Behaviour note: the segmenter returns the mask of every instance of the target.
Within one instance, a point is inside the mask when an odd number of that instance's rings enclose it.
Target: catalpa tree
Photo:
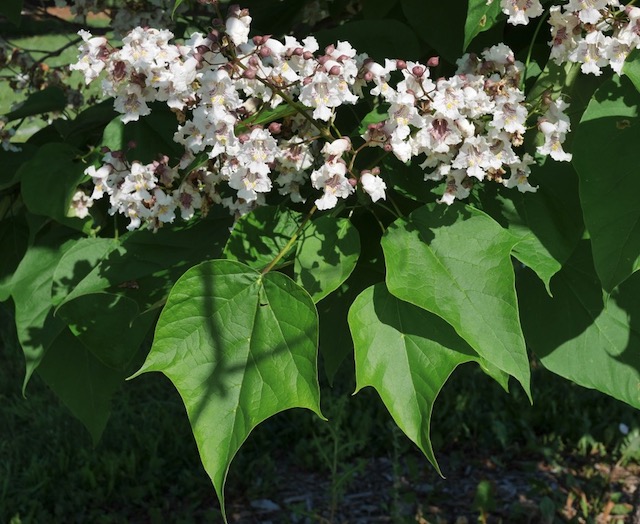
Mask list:
[[[438,469],[429,437],[431,413],[439,391],[460,363],[475,362],[507,391],[511,377],[531,398],[530,359],[533,354],[548,370],[640,408],[640,281],[636,271],[640,266],[640,174],[634,151],[640,139],[640,60],[640,8],[614,0],[553,2],[502,0],[449,3],[420,0],[340,2],[250,1],[243,7],[216,1],[176,2],[123,3],[117,9],[101,1],[77,1],[71,8],[78,17],[108,9],[114,31],[80,29],[78,61],[67,68],[46,68],[6,42],[2,46],[11,84],[28,92],[24,100],[2,117],[2,132],[0,300],[11,301],[26,363],[24,387],[37,372],[98,440],[109,416],[110,400],[126,380],[154,370],[166,374],[182,397],[202,460],[224,509],[224,483],[231,461],[251,431],[269,416],[293,407],[307,408],[321,417],[319,372],[332,381],[346,360],[354,360],[356,391],[373,386],[396,423]],[[22,144],[13,135],[24,120],[45,113],[47,124]],[[12,0],[0,9],[18,23],[22,1]],[[72,83],[79,75],[87,88],[98,85],[100,102]]]

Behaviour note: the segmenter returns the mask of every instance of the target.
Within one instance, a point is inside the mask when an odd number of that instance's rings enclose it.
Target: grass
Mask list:
[[[52,52],[61,49],[77,39],[77,28],[55,19],[38,20],[23,16],[21,27],[17,28],[7,22],[0,22],[0,36],[13,48],[25,49],[30,51],[33,58],[37,61],[41,60],[51,68],[62,67],[76,62],[78,54],[78,44],[67,47],[59,55],[49,56]],[[16,103],[26,99],[26,93],[16,93],[6,81],[0,81],[0,115],[8,113]],[[24,142],[35,132],[45,126],[46,122],[38,117],[33,117],[21,124],[16,133],[14,142]],[[83,75],[78,72],[72,72],[69,78],[69,85],[80,85],[84,83]],[[100,95],[100,86],[98,82],[83,91],[85,97]],[[0,77],[10,78],[15,75],[18,71],[7,68],[0,69]],[[102,27],[105,22],[98,19],[92,21],[91,27]]]
[[[324,408],[332,423],[323,423],[311,414],[297,409],[272,418],[255,431],[232,464],[227,492],[231,515],[239,516],[237,522],[261,522],[255,501],[276,501],[282,510],[275,522],[288,522],[292,515],[311,515],[311,522],[345,522],[347,500],[382,470],[387,479],[376,499],[378,513],[394,516],[394,522],[414,522],[418,513],[428,522],[437,522],[449,515],[486,515],[487,522],[519,522],[522,515],[545,511],[565,522],[591,522],[606,509],[629,512],[629,498],[621,485],[597,470],[598,464],[633,464],[640,454],[617,429],[623,421],[637,437],[640,424],[635,410],[595,392],[576,387],[539,368],[534,371],[535,405],[530,407],[524,394],[515,388],[510,396],[470,365],[455,373],[436,406],[433,423],[433,442],[448,480],[443,480],[391,422],[376,396],[370,389],[350,398],[348,391],[325,391]],[[0,372],[0,523],[82,522],[109,523],[132,522],[221,523],[213,489],[200,463],[180,398],[167,380],[155,373],[126,383],[114,403],[114,412],[102,441],[93,449],[88,435],[36,376],[29,386],[27,399],[21,398],[22,359],[6,306],[2,304],[2,346]],[[519,495],[535,504],[531,507],[500,496],[501,476],[515,474],[523,481]],[[307,495],[314,498],[311,510],[298,502]],[[570,518],[561,514],[567,503],[577,514]],[[465,495],[465,506],[455,502],[457,492]],[[478,507],[489,495],[494,505]],[[555,487],[543,478],[554,478]]]

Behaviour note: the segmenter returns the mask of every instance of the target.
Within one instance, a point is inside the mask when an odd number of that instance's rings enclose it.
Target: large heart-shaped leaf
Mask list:
[[[606,291],[610,292],[640,267],[640,208],[637,197],[640,192],[640,168],[637,157],[637,147],[640,142],[640,115],[638,111],[640,95],[626,77],[615,77],[602,85],[593,96],[584,114],[576,132],[573,151],[573,161],[580,178],[580,195],[586,227],[590,234],[596,271]]]
[[[318,324],[316,309],[309,295],[289,278],[281,273],[261,274],[244,264],[227,260],[215,260],[202,263],[187,271],[174,286],[159,319],[151,352],[138,374],[150,371],[161,371],[174,383],[184,401],[203,464],[212,481],[224,511],[224,482],[232,459],[253,428],[270,416],[292,407],[305,407],[320,415],[317,360]]]
[[[458,204],[447,206],[434,204],[424,206],[415,211],[406,219],[397,220],[389,227],[382,243],[388,272],[386,280],[389,291],[398,298],[416,305],[445,319],[477,353],[499,369],[516,378],[530,396],[530,372],[523,334],[520,325],[514,281],[514,273],[510,255],[517,239],[484,213]]]
[[[368,288],[359,295],[349,312],[349,323],[354,342],[356,369],[356,392],[369,385],[375,388],[398,426],[423,452],[440,474],[430,439],[430,423],[434,402],[441,389],[455,368],[465,362],[481,360],[468,344],[441,318],[418,307],[398,299],[389,293],[383,283]]]
[[[633,275],[608,297],[603,291],[593,265],[588,241],[583,241],[564,268],[552,281],[553,298],[546,294],[539,281],[528,271],[524,271],[518,282],[522,321],[527,341],[546,368],[580,385],[599,390],[640,409],[640,301],[640,272]]]

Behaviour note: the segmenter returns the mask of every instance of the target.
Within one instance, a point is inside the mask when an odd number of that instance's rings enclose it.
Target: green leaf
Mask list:
[[[83,240],[68,256],[63,258],[56,272],[56,279],[53,285],[56,306],[84,295],[108,291],[126,295],[137,302],[141,311],[162,305],[174,283],[187,269],[200,262],[220,256],[223,244],[227,238],[231,219],[227,214],[222,218],[215,218],[213,210],[206,219],[195,220],[183,225],[172,225],[162,228],[155,233],[147,230],[140,230],[125,234],[119,241],[103,239],[93,242]],[[115,244],[113,249],[109,249],[109,241]]]
[[[203,464],[212,481],[224,511],[224,482],[232,459],[253,428],[272,415],[292,407],[306,407],[321,416],[317,375],[317,354],[318,322],[315,307],[308,294],[285,275],[276,272],[263,275],[243,264],[227,260],[215,260],[200,264],[186,272],[173,288],[159,319],[151,352],[139,373],[159,370],[173,382],[184,401]]]
[[[138,305],[134,300],[122,295],[107,293],[96,293],[82,296],[63,305],[55,313],[68,325],[70,330],[97,359],[107,367],[125,372],[138,351],[156,316],[151,314],[140,317]]]
[[[299,238],[294,268],[296,282],[308,292],[316,303],[338,288],[349,276],[355,267],[360,253],[360,241],[358,232],[348,219],[333,217],[329,215],[325,215],[307,224]]]
[[[52,296],[51,301],[54,306],[61,305],[80,283],[97,268],[102,260],[120,245],[117,240],[106,238],[84,238],[79,240],[63,255],[54,272],[51,292]],[[78,296],[77,292],[74,296]]]
[[[556,162],[549,160],[542,166],[532,166],[532,179],[538,187],[537,193],[520,193],[514,189],[501,188],[494,184],[485,187],[482,196],[483,209],[520,240],[514,247],[512,254],[525,265],[533,269],[543,281],[548,290],[550,280],[559,270],[572,253],[582,236],[584,227],[578,193],[578,178],[571,164],[566,162]]]
[[[391,10],[395,7],[399,0],[364,0],[362,7],[363,15],[365,18],[376,19],[385,19]]]
[[[634,49],[629,54],[626,59],[622,71],[622,73],[628,77],[632,82],[636,88],[637,91],[640,92],[640,49]]]
[[[119,370],[115,370],[104,365],[73,336],[66,328],[50,347],[37,370],[38,374],[70,410],[76,418],[80,420],[90,433],[95,445],[99,440],[110,415],[110,403],[112,395],[122,386],[126,374]]]
[[[0,14],[4,15],[13,25],[18,26],[20,25],[21,17],[21,13],[23,5],[23,0],[3,0],[0,4]]]
[[[402,8],[407,20],[414,30],[416,34],[428,44],[445,59],[452,64],[463,54],[464,30],[467,13],[467,2],[458,0],[453,2],[445,2],[441,0],[401,0]]]
[[[349,312],[349,323],[354,342],[356,369],[356,392],[367,386],[375,388],[398,426],[422,451],[428,459],[441,474],[430,440],[430,422],[434,403],[439,392],[456,367],[465,362],[481,360],[465,341],[456,334],[452,327],[439,317],[420,308],[398,299],[389,293],[384,284],[378,284],[367,289],[358,296]]]
[[[270,263],[287,244],[294,235],[302,222],[302,215],[292,210],[275,206],[263,206],[241,217],[235,224],[224,250],[224,257],[231,260],[235,260],[246,264],[255,269],[262,269]]]
[[[594,388],[640,409],[640,355],[637,350],[640,345],[640,273],[636,273],[626,281],[609,297],[603,292],[594,268],[588,241],[583,241],[570,260],[552,282],[553,298],[548,296],[538,280],[529,271],[524,271],[518,281],[522,322],[527,341],[544,366],[553,372],[585,387]]]
[[[25,143],[19,145],[20,151],[15,152],[7,151],[0,148],[0,164],[2,168],[0,172],[0,190],[6,189],[19,182],[19,168],[34,155],[38,148],[31,144]]]
[[[434,204],[417,209],[406,219],[399,219],[390,226],[382,241],[387,268],[386,282],[390,292],[399,299],[412,303],[445,319],[477,353],[499,369],[516,378],[530,396],[530,373],[525,345],[518,316],[518,308],[514,285],[514,273],[510,255],[517,239],[484,213],[456,204],[449,206]]]
[[[15,316],[18,338],[25,354],[26,368],[23,391],[34,371],[40,364],[45,353],[65,327],[64,323],[53,315],[51,301],[51,287],[56,266],[66,251],[73,246],[75,239],[69,237],[69,231],[65,228],[58,228],[42,238],[35,244],[29,247],[12,279],[11,292],[15,307]]]
[[[465,25],[463,50],[466,50],[473,39],[481,32],[486,31],[494,25],[501,12],[500,4],[500,0],[468,0],[467,15]]]
[[[13,275],[21,261],[27,249],[28,245],[29,233],[26,221],[22,216],[5,219],[0,221],[0,252],[4,253],[0,259],[0,302],[7,300],[11,293]]]
[[[16,109],[6,114],[4,119],[11,121],[45,113],[64,110],[67,104],[67,100],[65,95],[61,88],[53,86],[33,93]]]
[[[179,6],[183,3],[184,0],[175,0],[174,8],[173,8],[172,12],[171,17],[174,18],[177,10]]]
[[[574,142],[573,163],[580,177],[580,195],[585,223],[592,242],[595,268],[605,290],[610,292],[640,267],[640,207],[637,202],[637,196],[640,192],[640,170],[637,159],[636,149],[640,139],[640,117],[638,110],[640,95],[625,77],[615,77],[604,84],[597,90],[587,108],[577,129]]]
[[[349,41],[359,53],[365,52],[375,60],[383,62],[385,58],[403,58],[407,60],[417,60],[420,56],[420,44],[413,31],[402,22],[392,19],[378,20],[368,19],[347,22],[335,28],[320,31],[313,33],[322,47],[340,41]]]
[[[77,154],[76,149],[64,143],[51,143],[40,147],[32,158],[21,166],[18,173],[21,183],[23,197],[28,210],[33,213],[50,217],[62,222],[66,220],[72,198],[84,176],[85,165],[74,160]]]
[[[388,118],[388,110],[389,106],[385,105],[377,105],[368,113],[364,117],[361,122],[358,131],[360,135],[365,134],[370,124],[376,124],[385,120]]]
[[[152,113],[134,122],[130,122],[125,125],[119,116],[115,118],[105,127],[101,145],[115,151],[121,150],[126,152],[126,156],[129,161],[136,160],[145,164],[157,160],[159,156],[165,154],[173,159],[179,159],[183,151],[172,139],[178,125],[175,115],[167,107],[156,104],[151,104]]]

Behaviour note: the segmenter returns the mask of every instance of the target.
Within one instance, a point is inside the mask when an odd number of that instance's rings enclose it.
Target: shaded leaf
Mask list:
[[[605,290],[610,292],[640,267],[640,208],[637,203],[637,196],[640,192],[640,169],[637,159],[636,147],[640,140],[640,117],[638,110],[640,95],[626,77],[615,77],[601,86],[593,96],[576,131],[573,152],[573,163],[580,177],[580,195],[585,223],[592,242],[595,267]]]
[[[527,341],[544,366],[553,372],[583,386],[596,389],[640,409],[640,355],[637,350],[640,345],[640,273],[636,273],[625,282],[608,298],[603,291],[594,268],[588,241],[583,241],[570,260],[552,282],[553,299],[546,294],[540,283],[530,271],[523,271],[518,280],[518,287],[522,322]]]
[[[177,388],[185,404],[204,467],[212,480],[224,511],[224,483],[231,461],[253,428],[270,416],[293,407],[306,407],[321,416],[317,375],[317,312],[308,294],[282,273],[269,273],[264,276],[244,264],[227,260],[215,260],[200,264],[186,272],[173,288],[159,319],[152,348],[140,372],[159,371],[165,374]]]
[[[514,189],[499,188],[495,185],[485,186],[482,198],[483,209],[519,239],[512,252],[513,256],[535,271],[549,290],[549,283],[553,275],[557,273],[576,247],[583,234],[584,227],[578,193],[578,177],[570,163],[549,160],[542,166],[532,166],[531,181],[539,187],[536,193],[520,193]]]
[[[82,241],[67,258],[63,258],[57,271],[54,286],[56,306],[83,295],[105,291],[121,293],[136,301],[141,311],[162,305],[174,283],[187,269],[200,262],[220,256],[223,244],[228,236],[228,229],[231,223],[230,217],[216,218],[211,214],[205,219],[195,220],[183,225],[166,226],[155,233],[148,230],[139,230],[127,234],[118,241],[103,239],[97,242]],[[92,260],[96,263],[87,274],[85,270],[92,265]],[[115,244],[113,249],[109,249],[109,241]]]
[[[26,251],[28,246],[29,233],[27,224],[23,217],[19,216],[6,219],[0,221],[0,250],[3,254],[0,258],[0,302],[7,300],[11,293],[12,282],[12,278]]]
[[[452,325],[456,331],[477,353],[499,369],[516,378],[530,396],[530,370],[520,323],[514,285],[514,275],[510,252],[517,242],[516,238],[485,214],[458,204],[447,206],[434,204],[424,206],[415,211],[406,219],[397,220],[389,228],[382,241],[387,268],[386,282],[390,292],[397,297],[438,315]]]
[[[392,19],[377,20],[372,19],[347,22],[335,28],[319,31],[314,34],[321,46],[335,44],[339,41],[347,41],[360,53],[365,52],[376,61],[383,62],[385,58],[402,58],[408,60],[418,59],[420,55],[420,44],[413,31],[402,22]]]
[[[66,251],[74,245],[75,239],[70,237],[69,231],[59,227],[28,248],[12,279],[11,293],[15,306],[15,318],[18,338],[25,355],[26,367],[23,392],[32,374],[40,364],[45,353],[65,327],[64,323],[53,315],[51,300],[51,287],[56,266]]]
[[[122,295],[107,293],[95,293],[82,296],[64,304],[57,310],[56,315],[68,325],[70,330],[91,353],[103,364],[113,369],[125,372],[128,366],[137,353],[152,324],[155,319],[155,315],[150,314],[140,317],[137,303],[133,300]]]
[[[28,210],[33,213],[50,217],[58,221],[66,221],[72,198],[84,176],[85,165],[74,160],[77,154],[76,149],[64,143],[51,143],[40,147],[31,160],[24,163],[20,168],[18,174],[21,181],[22,194]]]
[[[401,0],[402,8],[407,20],[417,35],[427,43],[449,62],[454,63],[463,53],[464,30],[467,13],[467,2],[459,0],[452,2],[444,2],[440,0]]]
[[[300,235],[296,251],[294,270],[297,283],[305,289],[316,303],[335,290],[347,279],[355,267],[360,253],[360,241],[358,232],[348,219],[335,218],[328,214],[308,223]]]
[[[272,262],[277,255],[287,244],[294,235],[302,222],[302,215],[292,210],[275,206],[262,206],[243,216],[235,223],[224,250],[225,258],[241,262],[255,269],[262,269]],[[290,253],[294,253],[293,248]]]
[[[23,0],[3,0],[0,4],[0,14],[4,15],[13,25],[19,26],[21,19],[21,13],[23,5]]]
[[[67,104],[67,99],[65,93],[61,88],[53,86],[30,94],[26,100],[16,109],[7,113],[4,117],[7,121],[11,121],[25,118],[31,116],[52,112],[64,110]]]
[[[38,368],[37,372],[60,399],[83,424],[91,434],[94,444],[98,442],[106,426],[111,410],[110,402],[113,395],[123,383],[126,374],[121,371],[105,366],[65,328],[50,347]]]

